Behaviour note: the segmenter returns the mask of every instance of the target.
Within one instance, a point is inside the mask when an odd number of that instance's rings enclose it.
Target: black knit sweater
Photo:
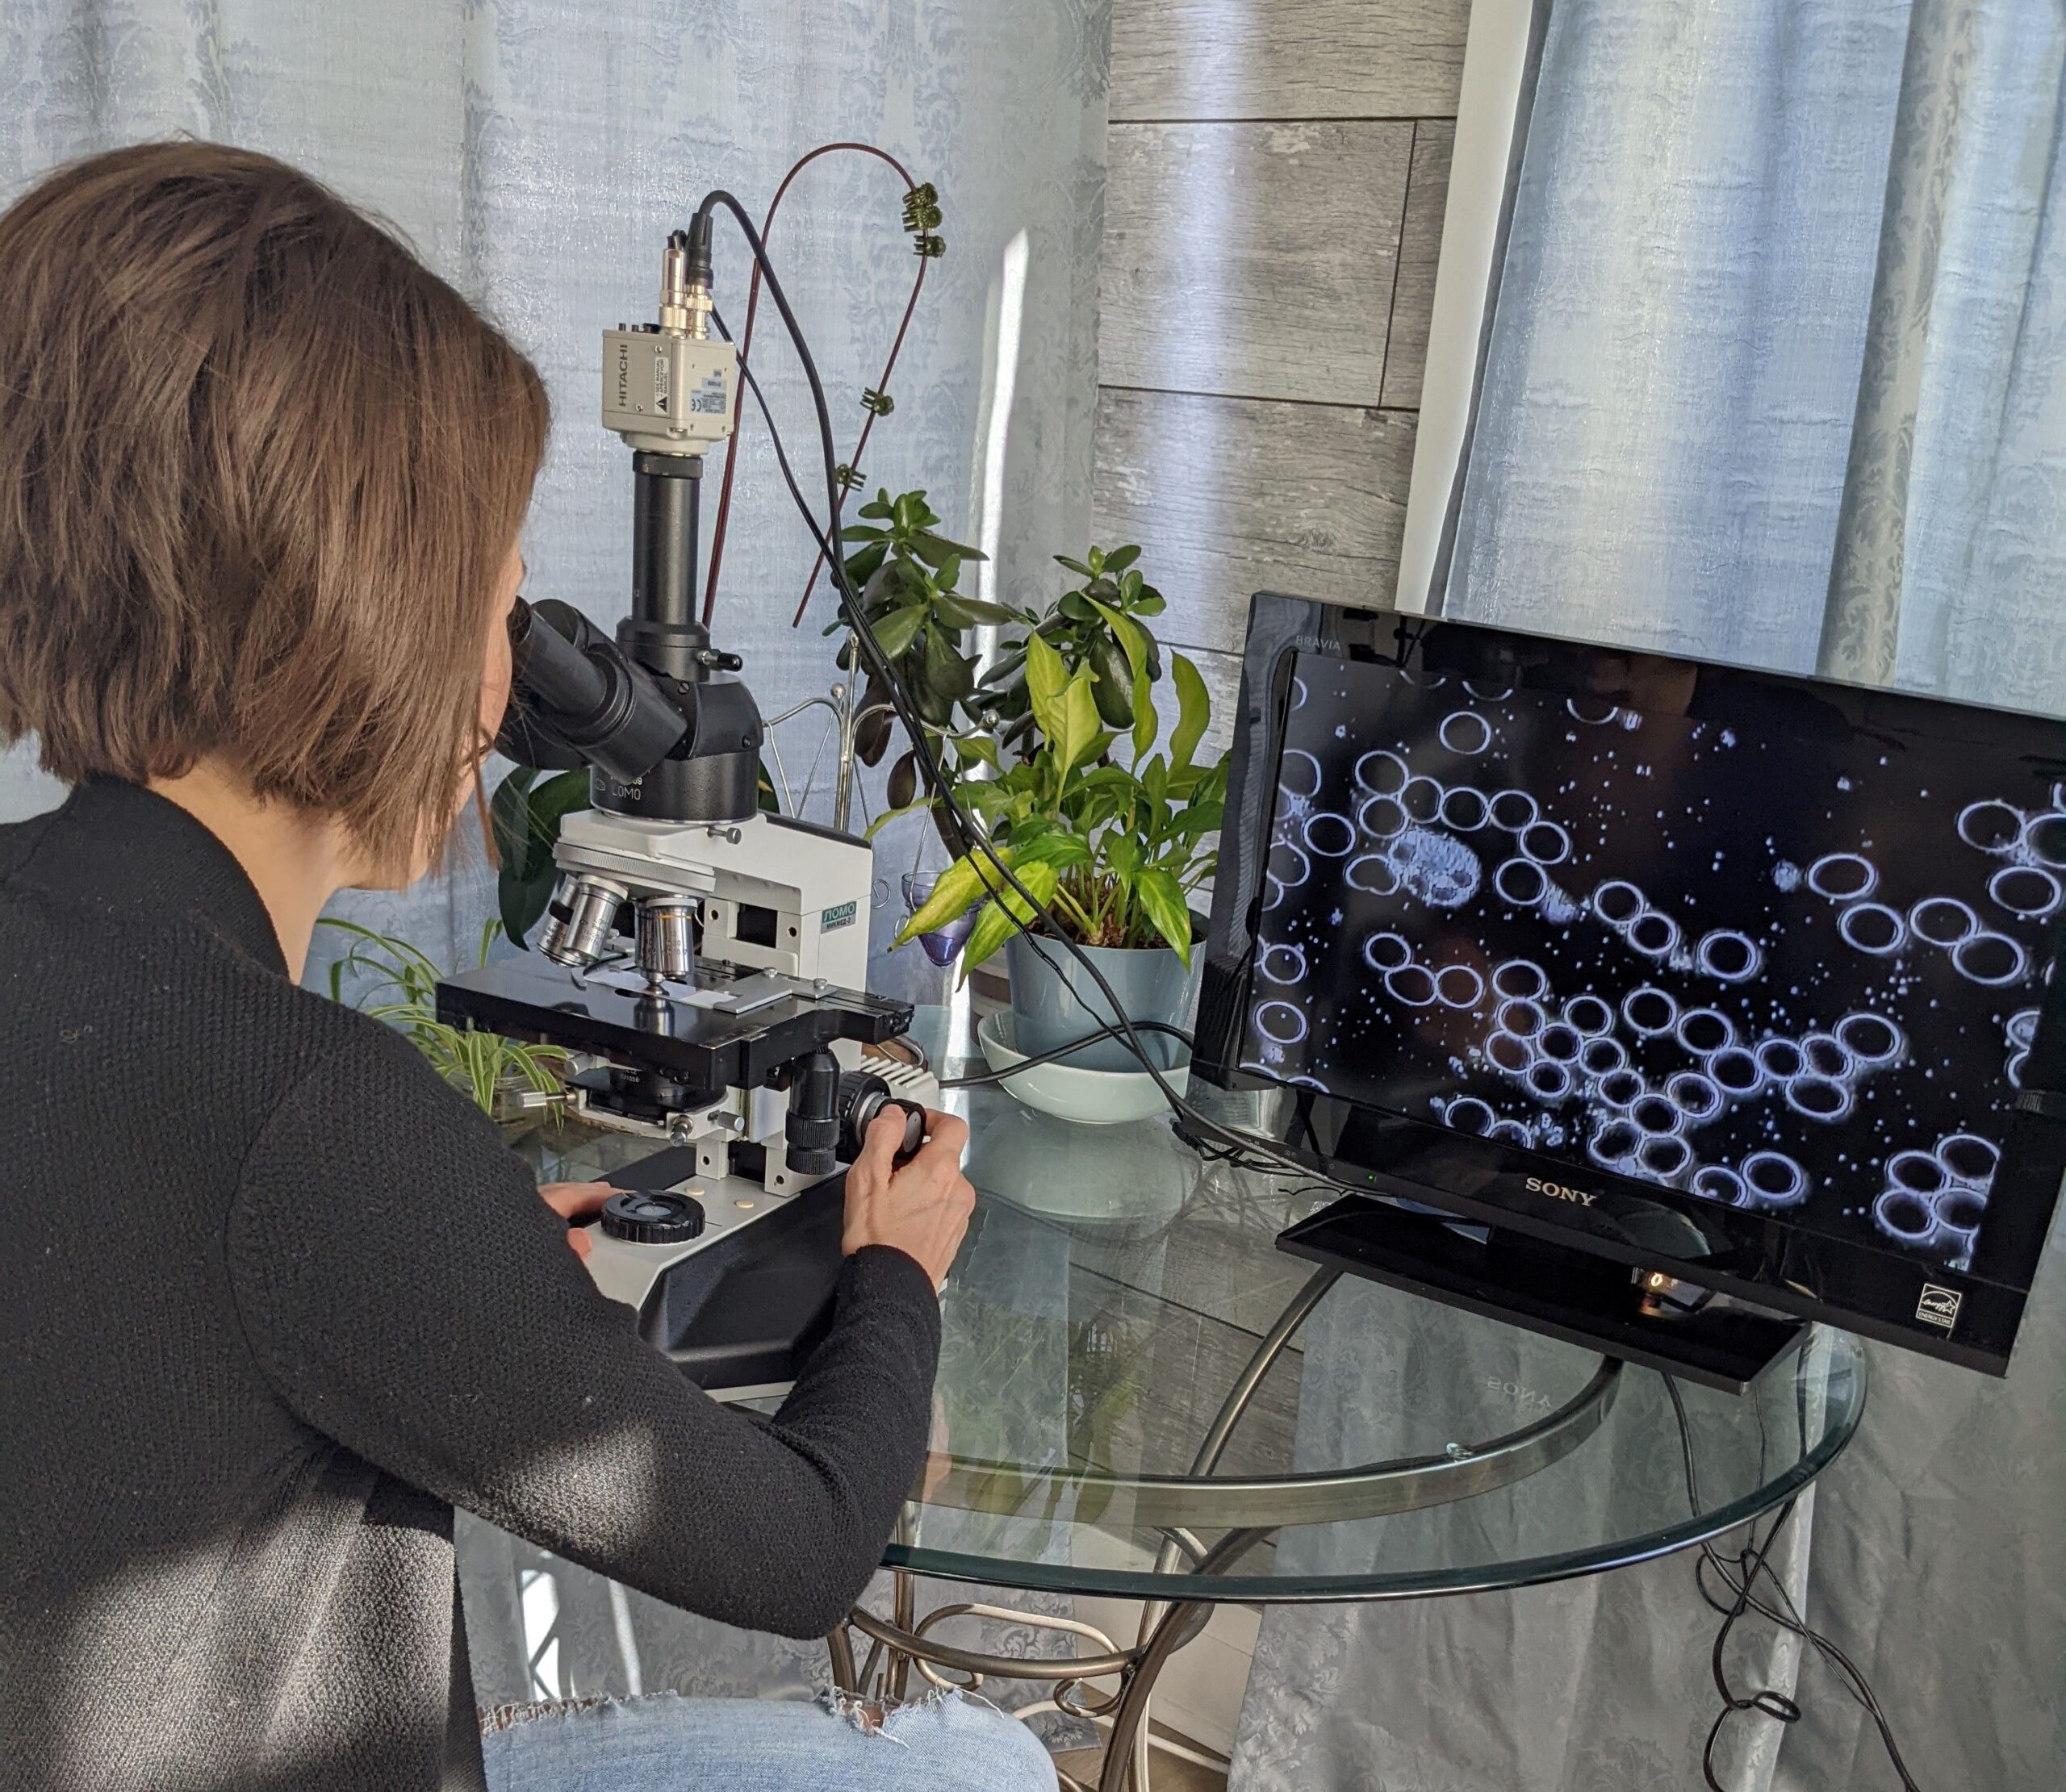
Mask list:
[[[805,1636],[830,1629],[874,1565],[923,1452],[939,1326],[931,1283],[910,1257],[872,1247],[848,1260],[833,1330],[773,1420],[718,1408],[635,1336],[629,1312],[596,1293],[522,1163],[398,1034],[291,984],[266,911],[230,853],[178,807],[132,786],[90,783],[53,815],[0,830],[0,1108],[8,1143],[0,1175],[0,1779],[10,1787],[148,1792],[480,1787],[482,1770],[450,1546],[454,1505],[656,1597],[734,1623]]]

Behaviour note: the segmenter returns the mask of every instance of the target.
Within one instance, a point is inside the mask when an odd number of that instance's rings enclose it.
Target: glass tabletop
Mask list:
[[[1340,1193],[1298,1174],[1264,1175],[1203,1159],[1175,1137],[1166,1117],[1091,1126],[1037,1113],[993,1085],[952,1092],[948,1102],[968,1121],[977,1210],[943,1299],[943,1337],[930,1457],[885,1561],[951,1579],[1129,1597],[1272,1602],[1386,1598],[1515,1586],[1616,1567],[1694,1543],[1775,1506],[1816,1476],[1850,1439],[1864,1403],[1865,1363],[1852,1339],[1823,1326],[1742,1397],[1675,1380],[1374,1283],[1322,1272],[1274,1249],[1275,1234]],[[922,1009],[914,1034],[946,1078],[983,1067],[967,1042],[967,1017]],[[571,1128],[547,1174],[596,1175],[653,1147],[619,1134],[577,1144]],[[1231,1122],[1253,1098],[1198,1088],[1191,1099]]]

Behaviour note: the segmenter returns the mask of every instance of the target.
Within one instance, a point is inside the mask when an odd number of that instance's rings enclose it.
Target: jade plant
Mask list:
[[[350,973],[369,980],[359,992],[363,1012],[403,1031],[440,1075],[466,1092],[491,1117],[497,1116],[497,1092],[512,1084],[557,1098],[563,1090],[558,1071],[567,1055],[558,1047],[520,1042],[495,1034],[455,1027],[437,1019],[435,992],[440,974],[434,963],[414,945],[346,920],[327,917],[320,924],[347,935],[353,943],[329,968],[328,988],[332,1000],[345,1001],[344,980]],[[482,929],[477,963],[484,966],[502,923],[491,919]]]

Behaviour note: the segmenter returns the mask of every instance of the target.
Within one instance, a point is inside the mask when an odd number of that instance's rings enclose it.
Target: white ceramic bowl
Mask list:
[[[1084,1124],[1107,1125],[1137,1121],[1168,1111],[1158,1084],[1144,1070],[1107,1071],[1082,1069],[1055,1061],[1002,1079],[1002,1086],[1027,1106],[1062,1119]],[[987,1065],[995,1072],[1023,1063],[1027,1056],[1012,1042],[1012,1014],[1004,1011],[985,1017],[978,1025],[978,1043]],[[1179,1045],[1173,1065],[1161,1074],[1181,1096],[1188,1088],[1190,1053]]]

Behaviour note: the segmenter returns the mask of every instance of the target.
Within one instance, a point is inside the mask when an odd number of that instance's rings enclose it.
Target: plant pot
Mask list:
[[[1195,938],[1189,970],[1172,948],[1068,947],[1058,940],[1044,937],[1036,943],[1016,934],[1006,944],[1017,1049],[1035,1057],[1092,1033],[1116,1020],[1110,1006],[1076,954],[1080,951],[1095,965],[1131,1019],[1187,1027],[1203,959]],[[1068,1053],[1058,1061],[1073,1067],[1102,1071],[1131,1071],[1139,1063],[1124,1038],[1110,1037]],[[1141,1038],[1161,1069],[1170,1068],[1183,1053],[1180,1042],[1165,1034],[1146,1034]]]

